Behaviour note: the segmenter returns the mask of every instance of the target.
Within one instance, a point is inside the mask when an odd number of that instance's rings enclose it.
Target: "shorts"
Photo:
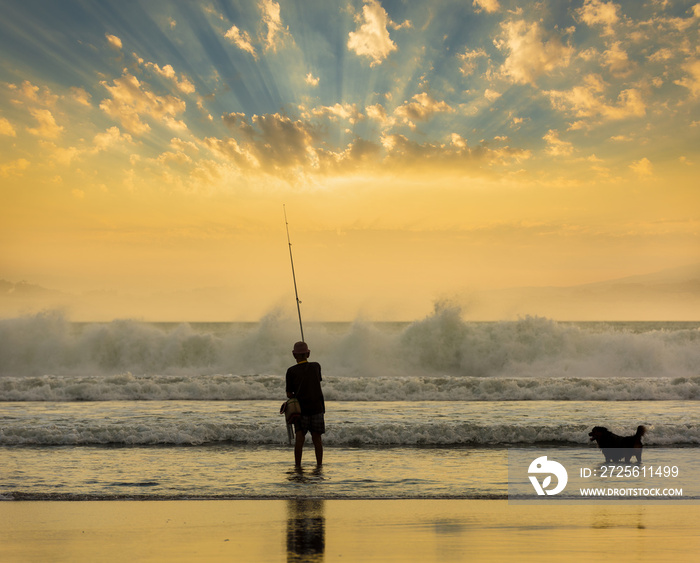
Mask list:
[[[307,432],[322,434],[325,433],[325,422],[323,413],[308,416],[300,415],[294,423],[295,432],[301,431],[305,436]]]

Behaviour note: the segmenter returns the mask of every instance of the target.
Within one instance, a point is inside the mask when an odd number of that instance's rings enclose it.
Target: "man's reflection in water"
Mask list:
[[[325,539],[324,501],[317,499],[297,499],[288,501],[287,540],[287,562],[320,562],[324,561]]]

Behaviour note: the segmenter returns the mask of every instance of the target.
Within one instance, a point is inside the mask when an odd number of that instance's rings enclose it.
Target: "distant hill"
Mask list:
[[[32,284],[25,281],[16,282],[16,283],[11,282],[4,280],[0,280],[0,298],[7,297],[18,298],[46,296],[54,295],[53,296],[61,295],[61,292],[45,288],[38,285]]]
[[[668,269],[648,274],[630,276],[613,280],[582,285],[576,287],[593,286],[604,286],[626,284],[624,285],[637,284],[652,286],[657,285],[682,285],[695,282],[700,282],[700,263]]]
[[[700,321],[700,263],[688,266],[664,270],[644,275],[637,275],[601,282],[562,287],[521,287],[473,292],[460,297],[465,316],[474,320],[492,320],[511,319],[528,315],[542,316],[558,320],[577,320],[582,321],[605,320],[655,320]]]
[[[72,297],[67,294],[23,281],[17,282],[11,282],[0,278],[0,316],[6,317],[35,312],[40,310],[60,306]]]
[[[563,321],[700,321],[700,263],[688,266],[594,283],[563,287],[516,287],[504,289],[476,291],[455,296],[466,320],[478,321],[508,320],[526,316],[540,316]],[[0,317],[13,317],[49,309],[64,309],[71,319],[83,321],[102,321],[125,317],[138,319],[171,321],[230,320],[227,312],[240,310],[240,296],[227,287],[198,288],[187,291],[136,296],[112,291],[93,291],[78,295],[59,291],[22,281],[16,283],[0,279]]]

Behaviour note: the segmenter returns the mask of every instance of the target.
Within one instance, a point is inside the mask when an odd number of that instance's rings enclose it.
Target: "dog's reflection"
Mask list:
[[[324,501],[317,499],[293,499],[288,501],[287,510],[287,562],[322,562],[324,558],[325,544],[325,530]]]

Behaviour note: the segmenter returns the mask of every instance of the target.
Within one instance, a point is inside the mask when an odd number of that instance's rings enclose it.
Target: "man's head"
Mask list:
[[[293,355],[296,360],[304,360],[308,358],[310,354],[310,351],[306,343],[302,341],[295,343],[292,351]]]

